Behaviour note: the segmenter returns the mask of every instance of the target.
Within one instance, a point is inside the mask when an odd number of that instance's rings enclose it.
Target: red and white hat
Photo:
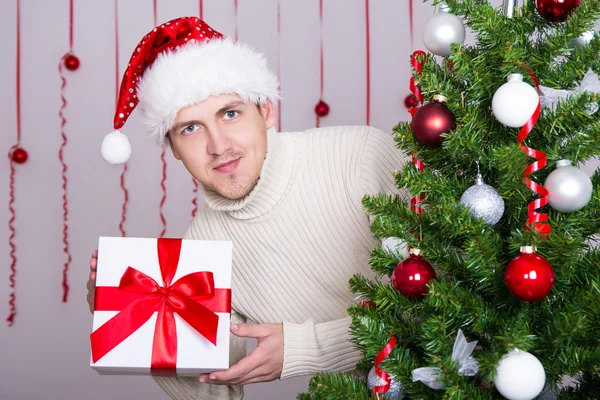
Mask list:
[[[262,104],[269,100],[274,102],[279,98],[277,77],[269,70],[264,56],[245,45],[227,38],[196,17],[184,17],[169,21],[155,28],[145,36],[137,46],[124,73],[119,92],[114,120],[114,131],[106,135],[103,141],[101,151],[105,160],[113,164],[125,163],[129,158],[132,149],[127,138],[120,130],[139,102],[142,121],[147,127],[152,137],[160,144],[164,144],[165,137],[174,122],[175,116],[181,109],[200,102],[213,95],[237,94],[245,101]]]

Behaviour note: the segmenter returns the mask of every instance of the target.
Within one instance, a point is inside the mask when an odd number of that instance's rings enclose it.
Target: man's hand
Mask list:
[[[89,307],[91,313],[93,313],[94,307],[94,301],[96,273],[97,264],[98,250],[95,250],[92,255],[90,262],[90,271],[89,278],[87,284],[87,288],[88,292],[87,296],[87,300]]]
[[[257,347],[250,352],[247,356],[231,367],[227,370],[213,372],[209,374],[204,374],[199,377],[200,382],[205,382],[213,384],[242,385],[251,383],[271,381],[277,379],[281,376],[283,365],[283,328],[282,324],[244,324],[231,324],[231,332],[238,337],[254,338],[258,339]]]

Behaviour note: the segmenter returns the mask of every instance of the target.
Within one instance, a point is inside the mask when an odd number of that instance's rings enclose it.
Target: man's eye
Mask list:
[[[225,119],[231,119],[235,118],[238,114],[238,112],[236,111],[227,111],[225,114]]]
[[[191,125],[187,127],[183,130],[184,135],[185,134],[187,134],[195,132],[198,128],[196,125]]]

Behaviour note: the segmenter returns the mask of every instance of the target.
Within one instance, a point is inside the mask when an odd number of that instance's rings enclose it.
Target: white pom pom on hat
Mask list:
[[[131,154],[131,146],[126,135],[125,135],[118,130],[114,130],[106,135],[103,140],[101,148],[101,153],[104,159],[111,164],[119,164],[127,162]]]
[[[102,143],[101,152],[104,159],[113,165],[127,162],[131,153],[131,147],[127,138],[120,130],[139,102],[140,104],[142,121],[159,144],[163,144],[167,133],[174,121],[178,111],[186,107],[200,102],[213,95],[238,94],[243,100],[262,103],[279,99],[277,78],[268,68],[264,56],[245,45],[225,38],[198,17],[182,17],[163,23],[144,36],[135,49],[124,73],[119,92],[113,124],[114,131],[106,135]]]

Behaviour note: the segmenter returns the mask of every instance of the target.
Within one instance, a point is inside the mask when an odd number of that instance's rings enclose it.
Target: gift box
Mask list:
[[[230,318],[232,243],[225,241],[200,241],[196,240],[100,237],[99,241],[93,325],[93,331],[91,335],[91,367],[102,374],[147,374],[167,376],[196,376],[203,373],[229,368],[229,332]]]

